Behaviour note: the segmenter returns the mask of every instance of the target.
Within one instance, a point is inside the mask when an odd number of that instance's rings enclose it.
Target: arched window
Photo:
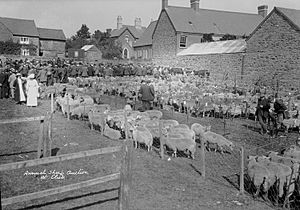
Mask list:
[[[125,59],[129,59],[129,52],[127,48],[124,48],[123,51],[123,58]]]
[[[127,34],[125,37],[125,40],[128,44],[129,40],[129,36]]]

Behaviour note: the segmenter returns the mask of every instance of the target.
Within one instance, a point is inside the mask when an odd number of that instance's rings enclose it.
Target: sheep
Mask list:
[[[111,139],[115,140],[119,140],[121,138],[121,134],[120,131],[115,130],[111,128],[106,124],[104,130],[104,136],[105,136]]]
[[[292,175],[292,170],[290,167],[283,164],[270,161],[270,158],[265,156],[263,156],[257,158],[257,162],[261,164],[266,167],[270,172],[271,170],[274,179],[279,181],[279,197],[282,197],[284,193],[284,186],[288,184],[291,178],[295,178],[295,174]],[[295,188],[295,184],[294,183],[290,185],[288,195],[291,195]]]
[[[105,133],[104,132],[104,128],[106,121],[107,115],[105,113],[101,114],[99,113],[95,113],[91,111],[88,113],[88,117],[91,128],[91,130],[93,130],[95,125],[96,125],[100,126],[101,130],[101,134]]]
[[[300,152],[298,148],[296,147],[292,147],[287,150],[285,151],[284,152],[283,156],[286,157],[294,158],[295,159],[300,160]]]
[[[135,143],[135,148],[138,148],[138,143],[145,143],[145,144],[147,147],[148,153],[151,149],[152,151],[153,139],[151,132],[144,126],[137,126],[135,125],[131,127],[132,132],[132,136]]]
[[[162,117],[163,113],[161,111],[155,110],[148,110],[144,113],[148,113],[151,120],[156,119],[160,119]]]
[[[218,150],[222,153],[227,150],[225,149],[228,148],[232,151],[233,151],[234,144],[221,135],[210,131],[211,126],[209,126],[209,128],[208,126],[204,132],[200,130],[199,129],[200,133],[201,140],[203,140],[206,145],[209,146],[211,145],[209,144],[213,144],[217,145],[217,150]]]
[[[295,128],[300,126],[300,120],[298,119],[294,119],[290,118],[292,119],[284,119],[282,123],[286,128],[285,132],[287,133],[290,128]],[[299,131],[300,133],[300,130]]]
[[[163,135],[161,141],[164,141],[167,146],[174,151],[172,155],[172,156],[177,157],[177,150],[182,151],[188,151],[191,158],[194,159],[196,150],[195,134],[193,130],[182,128],[176,128],[172,127],[170,128],[164,128],[163,131]]]
[[[75,117],[73,116],[77,116],[79,118],[83,118],[89,115],[87,114],[92,110],[94,109],[94,105],[86,105],[88,106],[82,105],[78,105],[80,106],[76,107],[70,111],[70,116]]]
[[[205,132],[207,129],[207,127],[203,126],[202,125],[198,123],[194,123],[193,125],[192,123],[191,130],[193,130],[195,133],[197,139],[198,135],[200,138],[200,134]]]
[[[247,171],[248,174],[252,182],[255,186],[256,188],[256,192],[254,196],[255,197],[257,197],[259,194],[262,186],[262,189],[264,193],[268,192],[269,188],[276,182],[273,180],[271,180],[272,176],[271,172],[264,166],[256,161],[255,156],[249,156],[248,160]]]
[[[173,125],[172,129],[184,129],[189,130],[189,126],[185,124],[179,124],[174,126]]]

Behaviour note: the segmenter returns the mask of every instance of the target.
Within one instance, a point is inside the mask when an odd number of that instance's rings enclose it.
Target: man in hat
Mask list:
[[[270,102],[268,98],[266,98],[263,94],[258,100],[256,111],[256,115],[259,122],[261,126],[262,130],[260,133],[263,135],[263,134],[270,133],[270,132],[267,128],[267,121],[269,118],[270,117],[269,110],[271,106],[270,107]]]
[[[10,75],[8,80],[10,89],[10,97],[13,98],[14,98],[14,83],[16,79],[16,74],[14,73],[16,73],[15,69],[11,68]]]
[[[146,81],[142,80],[142,84],[140,89],[139,92],[142,101],[143,111],[150,110],[151,106],[152,101],[153,102],[155,95],[154,87],[151,85],[149,85],[150,81]]]

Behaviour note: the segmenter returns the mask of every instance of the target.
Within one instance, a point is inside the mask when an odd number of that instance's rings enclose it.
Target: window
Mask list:
[[[129,36],[127,34],[125,37],[125,40],[128,44],[129,40]]]
[[[20,44],[29,44],[29,38],[27,37],[20,37]]]
[[[142,58],[142,50],[138,50],[137,55],[138,58]]]
[[[182,35],[180,38],[180,48],[186,48],[187,44],[187,36]]]
[[[74,57],[77,58],[78,56],[78,51],[74,51]]]
[[[24,56],[29,56],[29,49],[21,49],[21,55]]]

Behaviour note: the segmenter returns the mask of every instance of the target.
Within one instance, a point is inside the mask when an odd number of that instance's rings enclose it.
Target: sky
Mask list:
[[[117,16],[122,16],[123,20],[123,24],[134,25],[135,18],[138,17],[142,19],[142,25],[147,27],[151,20],[157,20],[161,10],[161,0],[0,0],[0,17],[7,17],[27,19],[33,19],[38,27],[59,29],[63,29],[66,37],[70,37],[76,33],[80,28],[82,24],[86,24],[92,33],[96,30],[104,31],[109,28],[116,29]],[[261,5],[268,5],[270,12],[275,6],[300,10],[300,0],[200,0],[200,8],[250,13],[257,13],[257,7]],[[171,6],[177,6],[190,7],[190,0],[169,0],[168,4]]]

